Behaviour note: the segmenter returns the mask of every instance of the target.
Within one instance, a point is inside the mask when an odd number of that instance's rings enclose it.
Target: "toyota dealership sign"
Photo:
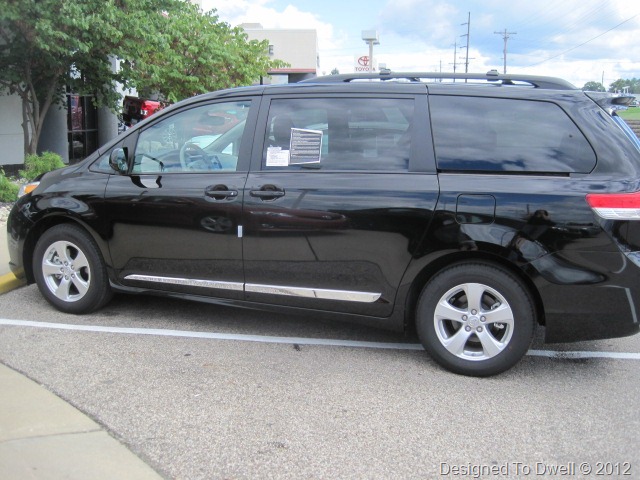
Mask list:
[[[354,72],[359,73],[369,72],[369,55],[364,55],[362,56],[354,56]],[[373,72],[379,71],[378,70],[377,60],[374,57],[373,68]]]

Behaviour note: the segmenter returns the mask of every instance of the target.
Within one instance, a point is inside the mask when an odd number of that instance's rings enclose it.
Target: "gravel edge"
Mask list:
[[[0,228],[5,229],[6,229],[6,225],[9,214],[11,209],[13,205],[13,203],[0,203]]]

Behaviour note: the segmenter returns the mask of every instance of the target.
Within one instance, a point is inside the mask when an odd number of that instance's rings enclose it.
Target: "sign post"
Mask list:
[[[375,71],[374,70],[373,45],[379,45],[379,41],[378,34],[377,30],[362,30],[362,38],[369,46],[368,65],[369,69],[365,71],[371,72]]]

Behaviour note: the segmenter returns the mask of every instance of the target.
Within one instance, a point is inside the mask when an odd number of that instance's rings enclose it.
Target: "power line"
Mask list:
[[[536,66],[563,55],[589,43],[601,37],[615,29],[632,20],[640,15],[639,13],[633,16],[615,26],[596,36],[578,45],[546,59],[536,63],[529,65],[528,67]]]

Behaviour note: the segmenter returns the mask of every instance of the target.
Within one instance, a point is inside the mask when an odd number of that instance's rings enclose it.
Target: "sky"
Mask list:
[[[289,0],[202,0],[203,11],[216,9],[220,19],[234,26],[244,23],[260,23],[265,28],[309,28],[317,30],[320,63],[319,74],[329,74],[335,67],[342,73],[354,72],[354,57],[368,55],[368,47],[361,37],[362,30],[378,30],[380,44],[374,47],[374,59],[394,71],[453,71],[455,58],[457,72],[465,72],[467,22],[470,14],[468,72],[503,71],[504,31],[508,32],[507,49],[507,73],[521,73],[562,77],[580,88],[588,81],[603,82],[606,87],[619,78],[640,78],[640,0],[541,0],[533,1],[511,0]]]

